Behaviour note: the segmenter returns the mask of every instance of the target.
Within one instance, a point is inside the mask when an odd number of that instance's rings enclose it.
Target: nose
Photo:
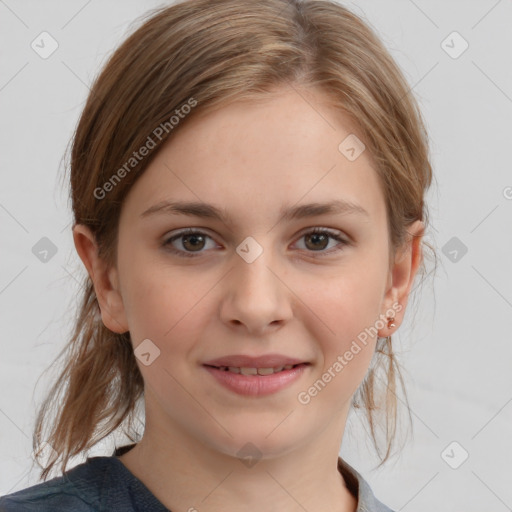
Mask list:
[[[224,286],[220,312],[221,320],[232,329],[252,335],[264,335],[282,327],[292,318],[292,302],[293,295],[286,283],[286,277],[271,260],[269,256],[269,251],[265,250],[255,261],[249,263],[237,255],[235,259],[234,266],[224,279]]]

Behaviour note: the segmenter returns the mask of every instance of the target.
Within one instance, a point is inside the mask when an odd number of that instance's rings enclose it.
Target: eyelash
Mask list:
[[[190,228],[185,231],[182,231],[164,241],[163,245],[166,249],[180,257],[197,257],[202,255],[205,251],[192,252],[184,251],[175,249],[171,244],[174,241],[184,236],[189,236],[200,235],[211,239],[213,238],[205,233]],[[299,239],[300,239],[308,235],[317,234],[321,234],[326,235],[340,243],[342,247],[340,247],[326,251],[306,251],[310,253],[318,253],[319,255],[314,257],[321,257],[325,255],[329,255],[344,249],[342,248],[351,244],[336,233],[331,232],[325,228],[314,228],[307,232],[303,233]]]

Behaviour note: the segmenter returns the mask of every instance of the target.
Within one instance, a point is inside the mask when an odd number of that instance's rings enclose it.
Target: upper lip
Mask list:
[[[226,366],[227,367],[252,368],[270,368],[288,365],[294,365],[308,362],[300,359],[288,357],[284,355],[276,354],[267,354],[256,357],[245,355],[231,355],[214,359],[207,361],[203,364],[211,366],[220,367]]]

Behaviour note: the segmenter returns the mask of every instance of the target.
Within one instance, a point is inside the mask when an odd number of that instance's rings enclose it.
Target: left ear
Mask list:
[[[424,222],[417,220],[407,228],[409,235],[407,240],[402,247],[397,250],[394,263],[389,274],[388,286],[384,300],[385,309],[382,313],[382,317],[386,323],[384,328],[379,330],[379,337],[386,337],[391,335],[399,326],[403,320],[410,292],[418,269],[423,259],[422,246],[422,238],[424,234]],[[394,316],[395,327],[387,328],[386,315]]]

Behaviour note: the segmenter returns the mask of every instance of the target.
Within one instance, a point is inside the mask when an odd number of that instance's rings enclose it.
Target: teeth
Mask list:
[[[236,367],[231,367],[223,366],[218,369],[225,371],[229,371],[233,373],[245,375],[260,375],[262,376],[269,375],[280,372],[284,370],[290,370],[295,366],[290,364],[291,365],[287,365],[271,368],[266,368]]]
[[[240,367],[240,373],[244,375],[257,375],[258,372],[257,368],[246,368],[242,367],[241,369]]]
[[[270,375],[274,373],[274,368],[259,368],[258,370],[258,374],[261,375]]]

